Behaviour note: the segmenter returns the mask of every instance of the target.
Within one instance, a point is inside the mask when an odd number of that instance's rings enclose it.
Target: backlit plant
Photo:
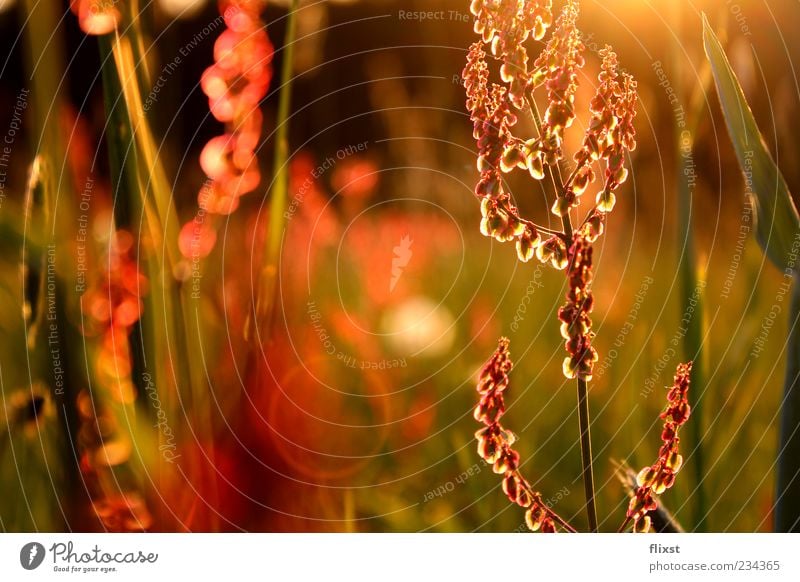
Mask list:
[[[576,100],[579,73],[585,65],[585,49],[577,23],[579,11],[578,1],[568,0],[554,24],[552,0],[472,0],[475,32],[482,38],[471,46],[463,74],[469,111],[478,148],[477,168],[481,175],[474,192],[481,202],[481,233],[500,242],[515,242],[518,259],[524,263],[535,257],[568,275],[566,301],[558,313],[567,354],[563,362],[563,374],[577,383],[583,476],[588,522],[592,532],[598,528],[595,504],[587,388],[599,355],[592,345],[591,315],[594,299],[591,291],[593,243],[604,233],[606,218],[616,204],[616,194],[628,176],[625,160],[635,148],[636,82],[631,75],[620,70],[615,52],[608,46],[599,51],[601,65],[596,92],[589,105],[589,119],[579,149],[569,158],[565,150],[565,134],[577,119]],[[527,522],[531,530],[554,531],[555,515],[539,502],[541,498],[518,473],[519,456],[511,447],[515,439],[496,422],[504,411],[503,395],[508,383],[508,341],[502,338],[499,349],[484,369],[478,388],[481,398],[474,417],[486,425],[477,434],[480,455],[504,476],[504,490],[512,501],[528,509]],[[503,176],[519,169],[538,182],[550,178],[554,188],[551,212],[561,220],[561,230],[553,230],[521,216]],[[593,203],[581,221],[572,223],[584,193],[598,182]],[[551,26],[553,30],[541,53],[531,62],[525,46],[526,41],[543,41]],[[534,119],[536,134],[523,136],[517,131],[521,114]],[[499,63],[500,84],[490,82],[490,63]],[[547,102],[542,116],[539,111],[535,94],[544,93]],[[647,530],[643,514],[636,513],[637,530]]]

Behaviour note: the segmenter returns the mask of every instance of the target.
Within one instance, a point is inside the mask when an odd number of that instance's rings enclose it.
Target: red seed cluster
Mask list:
[[[590,313],[593,307],[593,296],[589,287],[592,280],[592,260],[593,248],[584,230],[575,233],[572,245],[569,250],[569,258],[568,287],[565,305],[559,309],[558,317],[561,322],[561,332],[568,354],[563,363],[563,373],[568,378],[578,378],[586,381],[591,380],[594,364],[598,359],[598,355],[591,343],[592,338]]]
[[[130,457],[132,446],[111,407],[94,397],[90,391],[82,389],[77,398],[79,426],[77,437],[77,446],[80,453],[80,467],[83,483],[91,500],[92,510],[107,532],[136,532],[150,529],[154,521],[145,501],[134,485],[127,483],[124,472],[116,473],[114,469],[126,463]]]
[[[134,239],[130,232],[121,230],[114,233],[109,243],[108,251],[102,262],[98,276],[83,297],[83,305],[91,319],[88,323],[87,331],[106,333],[113,329],[128,329],[139,320],[142,309],[141,296],[147,292],[148,284],[147,279],[140,273],[134,253]]]
[[[480,42],[471,47],[464,73],[468,109],[473,123],[473,133],[478,145],[478,169],[481,176],[474,192],[481,200],[481,232],[502,242],[516,240],[519,259],[528,262],[541,241],[538,231],[532,223],[522,220],[508,193],[504,190],[502,182],[502,170],[508,171],[506,151],[517,151],[514,147],[515,142],[510,129],[517,121],[517,117],[511,110],[507,90],[497,85],[488,86],[488,68],[485,60],[486,55]],[[519,162],[524,166],[525,162],[522,158]]]
[[[214,47],[214,62],[201,76],[201,88],[208,97],[211,114],[226,126],[226,132],[207,143],[200,156],[201,167],[211,180],[210,188],[204,187],[199,198],[199,206],[207,212],[215,214],[231,214],[238,206],[240,196],[253,191],[260,182],[260,173],[255,152],[260,140],[263,120],[259,105],[267,92],[272,76],[273,47],[265,31],[265,27],[260,15],[265,5],[265,0],[220,0],[219,6],[226,28],[216,41]]]
[[[576,167],[570,179],[552,207],[552,212],[558,216],[565,216],[570,209],[578,206],[580,197],[585,191],[590,183],[594,182],[596,176],[592,164],[602,158],[607,158],[614,141],[614,131],[618,126],[617,107],[621,94],[619,82],[618,63],[616,55],[609,45],[599,52],[602,59],[601,71],[598,77],[599,85],[590,104],[590,120],[581,147],[574,156]],[[593,213],[599,221],[603,221],[603,213]]]
[[[654,464],[641,470],[637,477],[638,487],[628,507],[627,518],[634,520],[634,532],[644,533],[650,530],[651,520],[648,513],[658,508],[655,495],[660,495],[674,484],[675,476],[682,466],[684,460],[678,451],[680,439],[678,435],[679,430],[689,418],[691,411],[687,396],[690,384],[692,362],[678,365],[674,379],[674,383],[667,393],[667,407],[660,416],[665,422],[661,437],[663,442],[659,450],[659,457]]]
[[[594,162],[603,163],[605,170],[603,187],[596,197],[596,204],[583,223],[588,225],[587,235],[591,243],[604,231],[605,214],[614,207],[615,192],[626,179],[625,157],[635,146],[636,83],[629,74],[619,72],[616,54],[608,47],[600,51],[602,63],[598,87],[589,107],[590,120],[581,146],[572,158],[577,163],[566,179],[562,178],[565,134],[576,118],[576,96],[580,71],[585,65],[585,47],[577,24],[579,9],[577,0],[568,0],[563,7],[545,47],[531,66],[524,42],[531,38],[541,40],[552,23],[552,1],[472,0],[471,11],[475,18],[474,29],[482,38],[470,48],[463,75],[478,153],[479,180],[475,193],[481,200],[481,232],[502,242],[515,241],[520,260],[528,262],[534,255],[558,269],[566,268],[569,239],[521,217],[509,194],[503,189],[503,174],[519,169],[527,170],[534,180],[544,180],[547,168],[562,180],[556,187],[556,198],[550,210],[562,218],[579,205],[579,198],[596,178]],[[513,134],[519,109],[535,116],[538,134],[528,140]],[[503,85],[490,84],[487,52],[501,62],[500,75]],[[540,87],[546,94],[547,104],[540,121],[533,96]],[[548,232],[550,238],[542,240],[542,232]]]
[[[637,84],[630,75],[623,75],[623,80],[621,86],[621,94],[614,104],[614,114],[615,124],[608,133],[607,146],[602,155],[606,163],[604,189],[596,196],[597,209],[604,213],[610,212],[613,208],[615,203],[615,196],[613,192],[627,179],[628,171],[624,166],[626,154],[636,149],[634,118],[636,114],[637,94]]]
[[[106,257],[102,261],[98,275],[80,300],[86,314],[84,332],[98,338],[93,389],[80,391],[77,401],[79,424],[77,446],[80,453],[80,468],[89,491],[95,511],[106,529],[113,531],[137,531],[149,528],[152,520],[145,504],[133,485],[125,492],[120,491],[125,487],[113,469],[130,461],[131,445],[130,439],[117,420],[114,407],[130,405],[136,400],[136,390],[131,380],[133,365],[129,337],[142,312],[142,297],[147,291],[149,281],[140,273],[134,254],[134,239],[128,231],[118,231],[111,239]]]
[[[591,163],[602,159],[605,163],[605,179],[603,188],[596,198],[597,208],[602,214],[612,211],[615,201],[614,191],[626,180],[628,173],[624,166],[625,156],[636,148],[634,121],[636,114],[637,96],[636,92],[637,84],[629,73],[619,73],[617,57],[609,45],[599,52],[603,59],[599,80],[599,85],[590,105],[591,118],[585,134],[582,147],[575,155],[576,165],[584,172],[591,172]],[[576,179],[576,186],[582,190],[594,179],[593,171],[587,181]]]
[[[474,418],[485,425],[475,433],[478,444],[478,453],[488,463],[492,465],[495,473],[503,475],[503,489],[510,501],[526,509],[526,523],[531,531],[556,532],[555,523],[551,513],[543,501],[540,493],[533,490],[530,484],[519,472],[519,454],[512,447],[515,441],[515,434],[503,428],[499,421],[505,411],[504,395],[509,385],[509,373],[513,365],[509,355],[509,339],[501,338],[497,349],[481,371],[477,388],[480,398],[474,412]]]
[[[483,42],[490,46],[492,55],[502,61],[500,73],[503,81],[509,85],[509,96],[511,101],[519,110],[525,106],[525,93],[529,84],[528,62],[529,58],[523,43],[529,38],[542,39],[547,29],[552,23],[552,0],[472,0],[470,10],[475,18],[474,31],[482,37]]]
[[[530,149],[548,165],[556,165],[563,157],[562,148],[565,130],[571,126],[576,116],[574,103],[578,85],[578,72],[585,64],[583,53],[585,49],[577,24],[579,10],[577,2],[570,0],[565,6],[556,23],[555,29],[545,49],[536,60],[533,84],[544,83],[548,99],[548,105],[544,115],[540,137],[529,145]]]
[[[96,35],[102,35],[107,34],[116,29],[121,19],[120,9],[125,0],[70,0],[70,7],[72,11],[78,18],[80,28],[87,34]]]

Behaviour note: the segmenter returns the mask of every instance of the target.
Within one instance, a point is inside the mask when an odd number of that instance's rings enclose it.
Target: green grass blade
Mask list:
[[[789,316],[789,336],[787,342],[787,365],[781,409],[781,424],[778,451],[776,497],[774,513],[774,529],[779,532],[800,531],[800,333],[800,286],[793,251],[793,241],[800,232],[800,219],[784,178],[767,148],[737,79],[732,70],[718,39],[704,15],[703,19],[705,51],[711,64],[726,123],[742,170],[749,169],[752,173],[753,204],[756,218],[756,237],[769,259],[778,267],[793,277],[794,287]]]
[[[782,270],[790,267],[789,260],[793,241],[800,228],[800,219],[784,178],[772,157],[757,126],[752,112],[746,101],[743,91],[732,69],[719,40],[704,14],[703,19],[703,32],[705,51],[711,65],[723,114],[739,163],[743,170],[752,174],[752,186],[756,223],[755,235],[759,243],[771,261]]]
[[[52,347],[41,336],[47,327],[47,333],[58,332],[58,357],[63,363],[63,380],[57,379],[54,374],[42,374],[29,380],[48,384],[58,421],[53,427],[57,434],[41,437],[55,447],[55,452],[31,457],[29,466],[40,475],[23,481],[26,487],[47,475],[59,482],[58,489],[64,498],[80,497],[81,491],[79,468],[69,459],[75,459],[72,446],[77,434],[77,416],[72,404],[79,388],[86,385],[87,379],[82,367],[74,362],[80,362],[82,337],[71,321],[80,321],[74,292],[78,273],[76,258],[69,250],[74,239],[75,209],[71,177],[59,122],[63,103],[61,81],[64,68],[64,43],[60,11],[54,4],[33,0],[25,0],[22,11],[25,35],[26,81],[30,84],[32,129],[29,134],[32,158],[39,166],[39,175],[35,186],[39,191],[30,193],[29,228],[22,230],[27,262],[34,260],[31,251],[52,252],[54,263],[52,289],[48,298],[48,320],[39,327],[40,339],[28,351],[29,362],[46,362],[52,367]],[[58,500],[38,496],[38,510],[49,513],[50,526],[40,520],[36,527],[48,529],[62,518],[67,519],[80,509],[57,504]],[[19,500],[11,494],[6,502],[17,504]],[[23,457],[28,457],[22,450],[16,452]],[[37,241],[31,248],[30,241]],[[29,334],[38,332],[33,328]]]
[[[693,361],[691,380],[694,393],[693,420],[689,429],[690,435],[691,461],[693,482],[692,490],[694,531],[706,532],[707,498],[704,483],[706,476],[703,440],[704,433],[702,411],[703,394],[706,388],[703,357],[703,325],[704,297],[698,275],[698,265],[692,217],[694,185],[696,178],[693,144],[703,100],[689,98],[687,122],[683,129],[676,123],[673,134],[675,156],[677,161],[676,180],[678,195],[678,230],[679,272],[681,297],[680,310],[682,319],[691,313],[682,342],[683,355],[682,361]],[[674,90],[682,102],[687,96],[682,79],[682,48],[676,38],[672,44],[673,82]],[[674,7],[675,29],[680,31],[682,8],[676,3]],[[705,94],[703,89],[694,96]],[[701,78],[701,83],[710,80]]]
[[[288,136],[292,89],[292,77],[297,18],[298,0],[292,0],[289,13],[285,37],[278,112],[276,123],[276,138],[273,170],[274,174],[271,193],[269,227],[264,268],[261,273],[259,284],[259,293],[256,306],[256,321],[257,329],[268,337],[272,322],[277,285],[281,245],[285,227],[284,213],[287,206],[289,173],[288,161],[289,157]]]
[[[32,251],[25,240],[22,245],[22,259],[21,263],[24,298],[23,312],[27,329],[27,344],[29,349],[35,349],[36,344],[45,311],[45,254],[36,249]],[[29,224],[32,231],[42,232],[47,230],[46,226],[48,221],[48,208],[43,202],[46,195],[42,157],[36,156],[29,169],[28,182],[25,195],[25,213],[26,235]],[[38,214],[45,214],[41,219]]]

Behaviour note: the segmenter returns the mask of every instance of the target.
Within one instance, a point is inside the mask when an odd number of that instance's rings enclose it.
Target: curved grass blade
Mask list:
[[[800,424],[800,282],[798,276],[795,241],[800,234],[800,219],[784,178],[771,156],[759,131],[741,88],[720,44],[707,19],[703,16],[705,50],[711,64],[726,123],[742,170],[748,169],[752,174],[753,207],[755,211],[757,240],[770,260],[792,279],[794,286],[789,315],[789,335],[786,346],[787,362],[782,403],[777,465],[776,501],[774,511],[774,529],[778,532],[800,532]]]

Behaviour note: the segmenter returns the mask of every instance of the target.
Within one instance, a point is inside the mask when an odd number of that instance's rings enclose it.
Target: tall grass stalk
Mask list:
[[[59,118],[63,104],[60,81],[63,68],[63,37],[59,22],[60,12],[53,3],[34,0],[25,0],[22,13],[25,20],[26,61],[32,98],[32,158],[38,167],[31,169],[40,175],[30,187],[42,189],[36,197],[38,204],[33,204],[33,192],[29,193],[32,202],[26,219],[38,232],[32,233],[32,238],[40,240],[40,251],[45,254],[47,245],[54,245],[57,253],[54,267],[53,318],[50,322],[58,328],[61,361],[77,360],[75,346],[81,345],[81,338],[77,330],[67,322],[76,320],[67,315],[71,310],[74,315],[75,302],[70,300],[70,289],[74,289],[77,272],[75,260],[71,252],[63,252],[63,248],[69,243],[69,230],[74,223],[73,195],[65,148],[59,129]],[[66,370],[63,387],[58,387],[52,374],[46,374],[44,378],[48,385],[55,404],[62,432],[61,439],[65,494],[80,496],[80,479],[76,465],[68,461],[74,455],[71,446],[77,432],[77,418],[72,403],[79,387],[87,385],[87,378],[81,366],[71,366]],[[48,344],[42,340],[35,349],[32,359],[42,361],[50,359]],[[66,519],[75,508],[67,508],[60,511]],[[29,234],[23,230],[23,245],[27,247]],[[53,516],[57,508],[52,507]]]
[[[289,175],[289,145],[288,138],[292,91],[294,51],[299,0],[291,0],[284,41],[280,85],[280,92],[276,126],[272,185],[270,195],[269,222],[264,266],[259,279],[259,292],[256,304],[256,328],[264,341],[269,339],[273,320],[276,300],[281,248],[286,224],[284,215],[287,204]]]
[[[680,314],[688,314],[693,298],[697,295],[692,314],[686,326],[682,342],[683,361],[693,360],[692,383],[697,393],[693,403],[693,421],[690,428],[691,448],[691,461],[694,484],[692,494],[694,498],[694,531],[706,531],[707,503],[704,483],[706,475],[703,445],[702,399],[705,386],[703,360],[703,333],[704,299],[701,284],[698,278],[698,266],[693,225],[693,189],[691,177],[695,174],[694,153],[694,139],[703,101],[686,99],[687,93],[684,88],[683,73],[685,61],[682,57],[683,49],[680,41],[683,9],[680,3],[673,3],[673,40],[671,47],[673,88],[686,114],[681,122],[676,119],[673,135],[676,160],[676,179],[678,195],[678,235],[680,294]]]
[[[140,15],[132,4],[124,30],[99,38],[103,69],[103,80],[109,124],[106,137],[109,146],[110,164],[115,191],[115,218],[120,228],[131,228],[139,234],[140,250],[147,248],[140,243],[148,239],[152,253],[140,257],[147,270],[150,286],[141,323],[141,340],[142,364],[155,380],[156,388],[172,419],[180,413],[190,420],[183,426],[176,423],[176,433],[188,441],[202,441],[193,424],[213,429],[212,409],[202,366],[191,366],[192,354],[200,354],[203,335],[199,317],[190,312],[191,288],[176,280],[174,274],[181,260],[177,241],[180,228],[166,172],[143,106],[141,82],[148,77],[145,72]],[[211,484],[212,497],[216,498],[212,451],[206,451],[207,459],[186,455],[187,462],[197,462],[196,466],[188,467],[189,472]],[[134,380],[139,386],[143,376],[136,373]]]
[[[582,475],[586,505],[587,520],[591,532],[598,532],[597,512],[595,498],[595,489],[593,471],[593,458],[591,442],[589,401],[588,394],[588,382],[578,376],[576,383],[577,389],[580,449],[581,453]],[[566,238],[572,240],[573,230],[570,213],[566,213],[562,218],[562,224]]]

